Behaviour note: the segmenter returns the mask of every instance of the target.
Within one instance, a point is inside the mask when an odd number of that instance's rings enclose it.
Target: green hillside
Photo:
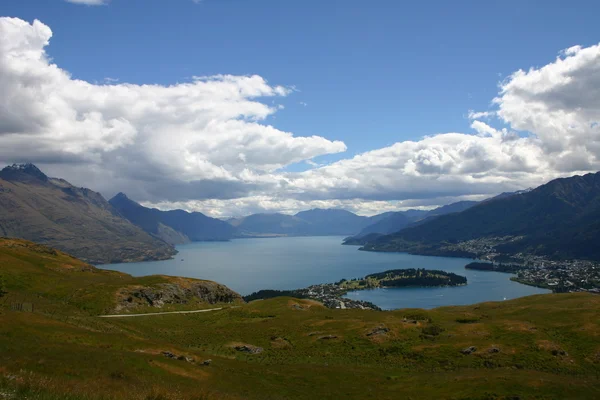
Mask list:
[[[159,276],[138,278],[115,272],[98,270],[69,256],[46,247],[19,240],[0,240],[0,278],[6,294],[0,298],[0,399],[403,399],[554,399],[558,398],[593,399],[600,397],[600,296],[583,293],[540,295],[516,300],[430,310],[409,309],[386,312],[326,309],[317,302],[286,297],[243,304],[235,293],[213,282]],[[175,314],[122,318],[101,318],[97,315],[115,312],[149,312],[215,308],[222,310],[191,314]],[[146,297],[171,302],[148,304]],[[170,296],[176,288],[189,297]]]

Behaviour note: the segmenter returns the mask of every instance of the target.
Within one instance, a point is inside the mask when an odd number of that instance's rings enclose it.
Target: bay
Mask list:
[[[199,242],[178,246],[179,252],[173,260],[103,265],[98,267],[124,272],[136,276],[160,274],[212,280],[223,284],[244,295],[263,289],[293,289],[306,287],[313,284],[336,282],[343,278],[360,278],[368,274],[392,269],[415,268],[438,269],[466,276],[469,282],[466,286],[443,288],[415,288],[379,289],[347,293],[349,298],[370,301],[384,309],[393,309],[410,307],[429,308],[510,299],[549,291],[524,285],[510,281],[511,274],[467,270],[463,267],[473,260],[462,258],[420,256],[403,253],[378,253],[358,251],[356,246],[341,246],[343,237],[324,237],[295,237],[236,239],[229,242]]]

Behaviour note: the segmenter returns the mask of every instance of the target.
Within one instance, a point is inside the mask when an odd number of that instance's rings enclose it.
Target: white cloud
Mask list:
[[[594,170],[599,168],[600,144],[600,129],[594,123],[600,120],[600,45],[585,48],[574,46],[563,51],[555,61],[541,68],[527,71],[520,70],[514,73],[503,82],[499,96],[494,100],[498,107],[498,116],[506,123],[518,130],[529,132],[536,135],[552,170],[567,172],[575,170]]]
[[[70,3],[76,4],[91,5],[104,5],[108,4],[109,0],[64,0]]]
[[[600,45],[585,48],[574,46],[561,53],[561,57],[541,68],[515,72],[501,84],[499,96],[493,101],[498,109],[480,113],[469,112],[475,134],[446,133],[429,136],[415,142],[409,141],[398,143],[290,177],[289,185],[302,193],[303,197],[384,199],[427,198],[443,195],[448,196],[501,192],[538,185],[556,177],[598,171],[600,165]],[[496,115],[511,128],[499,130],[478,119]]]
[[[0,161],[17,158],[42,163],[72,161],[96,166],[106,177],[100,189],[109,191],[112,177],[128,177],[132,180],[153,182],[170,179],[180,184],[211,181],[253,186],[260,176],[288,165],[321,155],[346,151],[345,144],[339,141],[330,141],[320,136],[296,137],[291,133],[281,131],[265,123],[265,119],[275,113],[280,107],[267,105],[255,99],[265,97],[277,98],[288,95],[291,89],[271,85],[259,76],[237,76],[223,75],[194,78],[193,82],[169,86],[121,84],[98,85],[74,79],[65,71],[50,62],[44,50],[52,35],[51,29],[37,20],[30,24],[19,19],[3,18],[0,22],[0,89],[4,95],[0,98]],[[148,189],[138,191],[137,196],[149,195],[155,191]],[[36,140],[36,146],[31,146],[31,140]]]
[[[94,84],[72,78],[69,73],[52,63],[44,50],[52,36],[50,28],[37,20],[30,24],[19,19],[1,18],[0,23],[0,141],[0,163],[32,161],[51,173],[110,195],[122,190],[133,198],[167,208],[179,206],[219,215],[236,215],[262,210],[292,212],[311,207],[343,207],[366,214],[404,207],[437,205],[467,196],[476,197],[534,186],[556,177],[600,169],[600,46],[569,48],[547,66],[513,73],[502,82],[492,110],[481,112],[469,111],[472,132],[441,133],[367,152],[323,166],[314,164],[313,157],[346,151],[344,143],[316,136],[299,137],[271,126],[268,121],[281,109],[276,100],[293,94],[297,89],[269,84],[263,77],[222,75],[195,78],[190,82],[168,86],[115,83]],[[303,172],[282,172],[282,168],[301,161],[312,168]],[[507,127],[499,129],[493,126],[499,119]]]
[[[495,116],[495,111],[489,111],[477,112],[473,110],[469,110],[468,114],[468,118],[471,119],[476,119],[489,118]]]

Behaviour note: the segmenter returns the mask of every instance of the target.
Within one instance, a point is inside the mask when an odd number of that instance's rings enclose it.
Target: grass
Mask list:
[[[57,399],[386,399],[511,399],[600,398],[600,296],[580,293],[537,295],[510,301],[429,310],[411,309],[384,312],[328,309],[313,301],[288,298],[274,298],[209,313],[106,320],[95,316],[114,306],[114,295],[119,285],[139,281],[125,274],[79,270],[62,266],[76,262],[62,254],[44,256],[31,247],[0,247],[0,267],[8,294],[0,300],[0,398]],[[10,311],[10,304],[18,299],[33,301],[36,306],[34,313]],[[240,343],[264,348],[258,355],[234,350]],[[163,351],[194,358],[195,363],[164,357]],[[144,277],[145,285],[162,281],[164,277]],[[478,349],[470,355],[461,354],[461,350],[472,345]],[[209,367],[200,363],[211,358]],[[60,296],[71,293],[70,301]],[[378,334],[367,335],[383,327]]]

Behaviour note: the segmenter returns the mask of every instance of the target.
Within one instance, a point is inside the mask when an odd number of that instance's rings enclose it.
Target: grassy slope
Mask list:
[[[0,299],[0,397],[47,399],[70,398],[174,399],[229,398],[233,399],[448,398],[463,399],[514,398],[600,398],[600,297],[587,294],[541,295],[511,301],[429,310],[401,310],[390,312],[327,309],[311,301],[282,298],[254,302],[243,306],[210,313],[161,316],[108,320],[93,316],[111,308],[116,286],[140,281],[127,275],[94,270],[76,271],[87,266],[63,254],[46,254],[38,248],[0,246],[0,271],[10,294]],[[207,367],[164,357],[159,353],[165,350],[203,360],[210,358],[214,361]],[[17,301],[31,301],[37,306],[34,313],[10,311],[9,304]],[[264,347],[263,353],[254,356],[232,349],[237,342]],[[387,333],[371,336],[366,335],[381,324],[390,329]],[[477,346],[475,354],[463,355],[459,350],[469,346]],[[148,277],[143,282],[169,280],[165,277]],[[493,345],[501,350],[497,353],[487,353]],[[327,335],[338,336],[333,339],[319,339]]]

